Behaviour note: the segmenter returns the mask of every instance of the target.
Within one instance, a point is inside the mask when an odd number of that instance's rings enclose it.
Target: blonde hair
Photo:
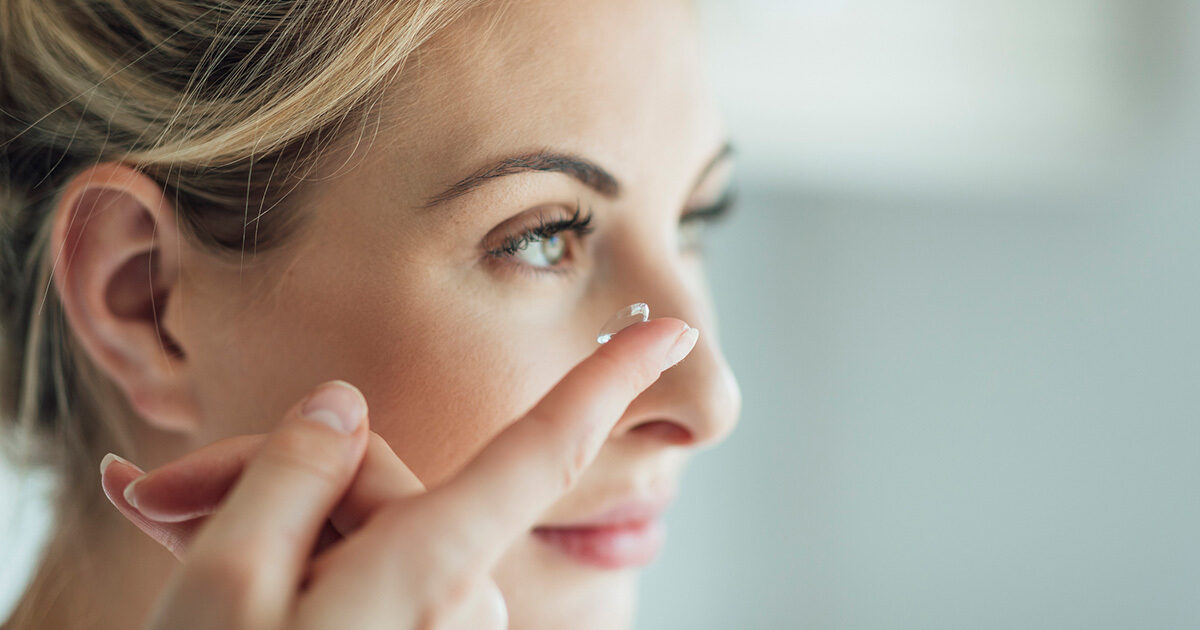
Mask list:
[[[82,519],[101,502],[96,462],[104,451],[132,452],[114,419],[129,412],[127,405],[76,347],[51,287],[53,252],[47,251],[53,209],[68,180],[90,165],[111,161],[126,163],[156,180],[174,204],[185,236],[218,252],[268,249],[283,238],[299,219],[283,204],[315,159],[376,104],[385,86],[415,50],[477,0],[210,0],[200,3],[177,0],[0,0],[0,423],[9,450],[26,464],[45,464],[60,472],[61,490],[57,500],[60,537],[66,522]]]

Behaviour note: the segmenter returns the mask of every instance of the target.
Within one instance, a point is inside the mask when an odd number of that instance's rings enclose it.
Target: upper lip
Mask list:
[[[609,504],[604,508],[587,518],[539,525],[536,529],[559,529],[609,526],[645,522],[657,519],[673,500],[673,493],[664,493],[653,496],[627,496]]]

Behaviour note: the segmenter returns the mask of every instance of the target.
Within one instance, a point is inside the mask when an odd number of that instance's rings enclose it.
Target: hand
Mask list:
[[[662,318],[628,327],[571,370],[525,415],[509,425],[459,472],[439,487],[427,491],[382,439],[368,431],[366,403],[356,389],[343,383],[325,384],[295,405],[270,435],[237,437],[210,445],[139,479],[130,494],[138,508],[125,501],[125,488],[142,474],[136,466],[106,458],[102,483],[107,496],[124,515],[182,559],[160,596],[148,626],[155,628],[504,628],[508,617],[500,593],[489,574],[495,562],[588,467],[629,403],[694,346],[695,338],[679,320]]]

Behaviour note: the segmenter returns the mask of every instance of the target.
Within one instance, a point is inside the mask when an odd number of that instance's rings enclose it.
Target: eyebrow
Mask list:
[[[544,150],[504,158],[480,169],[452,185],[441,193],[430,198],[421,208],[428,209],[466,194],[492,180],[523,172],[557,172],[569,175],[607,198],[617,198],[621,193],[622,187],[616,178],[600,165],[579,156]],[[703,168],[694,183],[693,190],[702,182],[716,165],[733,153],[732,143],[727,139]]]

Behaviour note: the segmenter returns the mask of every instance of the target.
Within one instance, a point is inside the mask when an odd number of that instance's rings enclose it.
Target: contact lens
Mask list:
[[[597,338],[598,343],[605,344],[618,332],[635,323],[648,321],[649,315],[649,306],[645,303],[634,303],[620,310],[608,320],[602,328]]]

